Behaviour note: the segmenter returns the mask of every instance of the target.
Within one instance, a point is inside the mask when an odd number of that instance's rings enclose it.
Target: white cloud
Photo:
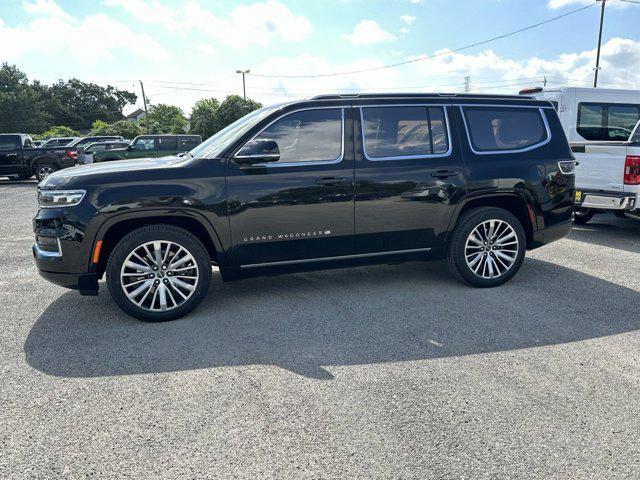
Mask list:
[[[11,60],[17,59],[26,54],[37,53],[56,55],[69,53],[76,59],[88,64],[97,64],[100,60],[114,58],[113,50],[126,51],[153,60],[159,60],[168,57],[167,50],[146,34],[136,33],[126,25],[104,14],[91,15],[82,19],[74,18],[52,0],[38,0],[33,3],[25,2],[24,7],[32,14],[40,14],[25,25],[9,26],[0,19],[0,58]],[[36,9],[40,6],[45,7],[40,12]]]
[[[120,7],[139,21],[149,24],[158,24],[171,31],[184,33],[195,29],[199,32],[226,45],[234,47],[244,47],[252,45],[267,45],[273,38],[280,38],[286,41],[300,41],[313,31],[311,23],[305,16],[292,13],[288,7],[276,0],[270,0],[235,7],[228,15],[222,16],[216,15],[195,0],[189,1],[177,8],[168,7],[157,0],[105,0],[105,5],[112,7]]]
[[[35,15],[57,17],[68,19],[72,17],[64,11],[54,0],[36,0],[31,2],[27,1],[23,1],[23,8],[27,13]]]
[[[379,24],[374,20],[362,20],[355,26],[354,31],[350,34],[345,34],[341,36],[353,45],[369,45],[388,42],[396,40],[395,36],[389,32],[381,28]]]
[[[399,30],[401,34],[405,34],[409,33],[409,29],[404,27],[400,28]]]
[[[405,14],[399,17],[406,25],[412,25],[416,19],[416,18],[417,17]]]

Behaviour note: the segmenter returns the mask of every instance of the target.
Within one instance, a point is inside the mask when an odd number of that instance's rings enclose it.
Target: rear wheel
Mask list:
[[[457,225],[449,245],[448,256],[448,265],[452,273],[473,286],[485,288],[498,286],[508,281],[517,273],[524,259],[526,247],[526,238],[523,226],[515,216],[506,210],[492,207],[481,207],[464,213]]]
[[[595,214],[595,211],[591,209],[582,208],[578,208],[574,210],[574,223],[578,225],[583,225],[587,223],[592,219]]]
[[[39,182],[43,180],[53,173],[58,170],[58,167],[52,164],[40,164],[36,166],[35,173],[36,178]]]
[[[194,309],[200,303],[207,293],[210,285],[212,273],[210,258],[206,249],[196,237],[186,230],[170,225],[151,225],[137,229],[123,237],[111,254],[106,269],[109,291],[120,308],[128,314],[141,320],[153,322],[173,320],[182,317]]]

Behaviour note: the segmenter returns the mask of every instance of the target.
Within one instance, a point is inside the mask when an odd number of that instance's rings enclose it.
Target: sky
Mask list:
[[[151,104],[168,103],[181,107],[187,116],[196,100],[242,93],[242,78],[235,70],[247,68],[247,96],[267,105],[323,93],[376,92],[464,91],[465,77],[470,77],[470,92],[515,93],[523,87],[547,85],[589,86],[593,82],[600,8],[593,0],[241,0],[0,0],[0,61],[16,65],[32,78],[47,83],[73,78],[134,91],[140,98],[137,106],[128,106],[126,112],[142,105],[139,80],[143,80],[146,94]],[[640,88],[640,2],[608,0],[606,10],[599,86],[614,88]],[[566,14],[563,18],[510,36],[462,50],[457,49],[494,38]],[[393,68],[378,67],[415,60]],[[366,72],[334,75],[334,74],[372,69]]]

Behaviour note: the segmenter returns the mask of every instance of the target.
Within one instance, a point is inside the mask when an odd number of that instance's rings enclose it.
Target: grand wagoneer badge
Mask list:
[[[309,238],[331,235],[331,230],[318,230],[314,231],[298,232],[281,233],[266,235],[246,236],[243,238],[243,242],[258,242],[262,241],[283,240],[287,240]]]

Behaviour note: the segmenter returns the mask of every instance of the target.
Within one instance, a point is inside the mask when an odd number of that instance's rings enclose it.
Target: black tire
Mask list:
[[[592,219],[595,214],[595,211],[591,209],[581,208],[576,208],[574,211],[574,223],[577,225],[583,225],[587,223]]]
[[[107,284],[112,297],[121,309],[130,316],[146,322],[158,322],[174,320],[184,316],[196,308],[207,294],[211,283],[212,271],[210,256],[200,240],[188,231],[172,225],[158,224],[139,228],[124,236],[115,247],[109,258],[106,270]],[[165,311],[153,310],[139,306],[128,298],[121,281],[121,272],[123,272],[123,265],[129,255],[145,243],[155,241],[172,242],[187,251],[194,259],[197,266],[197,278],[194,291],[182,304],[173,306]],[[151,280],[156,284],[160,284],[160,279],[155,277]],[[180,299],[176,294],[175,286],[172,297]],[[167,285],[168,277],[161,280]],[[150,287],[153,293],[158,287]],[[150,271],[148,275],[156,275]],[[151,309],[156,304],[152,302]]]
[[[448,246],[447,264],[453,275],[473,286],[483,288],[495,287],[503,284],[510,280],[519,270],[525,257],[526,245],[526,237],[524,229],[519,220],[511,213],[503,209],[492,207],[480,207],[465,212],[459,219]],[[499,220],[501,227],[510,236],[509,226],[517,239],[517,245],[502,246],[497,244],[489,246],[489,242],[476,248],[470,239],[471,234],[477,227],[481,228],[484,222],[488,222],[493,220]],[[476,273],[467,261],[467,249],[478,248],[477,252],[484,257],[491,257],[490,261],[480,258],[476,268],[484,267],[489,262],[492,270],[495,266],[501,273],[490,278],[483,276],[483,272]],[[512,259],[504,264],[502,259],[498,257],[499,253],[513,255]],[[513,240],[509,239],[509,243],[516,242],[512,235]],[[487,275],[491,276],[491,271],[487,269]],[[502,230],[497,230],[497,238]],[[514,249],[512,253],[505,248]],[[500,266],[495,260],[501,261]],[[503,252],[497,252],[505,247]],[[472,243],[467,246],[468,240]],[[475,256],[470,261],[476,260]]]
[[[34,172],[36,178],[39,182],[43,180],[52,173],[60,169],[56,165],[48,163],[43,163],[37,165]]]
[[[628,218],[625,213],[624,211],[614,211],[614,214],[616,217],[625,219]]]

